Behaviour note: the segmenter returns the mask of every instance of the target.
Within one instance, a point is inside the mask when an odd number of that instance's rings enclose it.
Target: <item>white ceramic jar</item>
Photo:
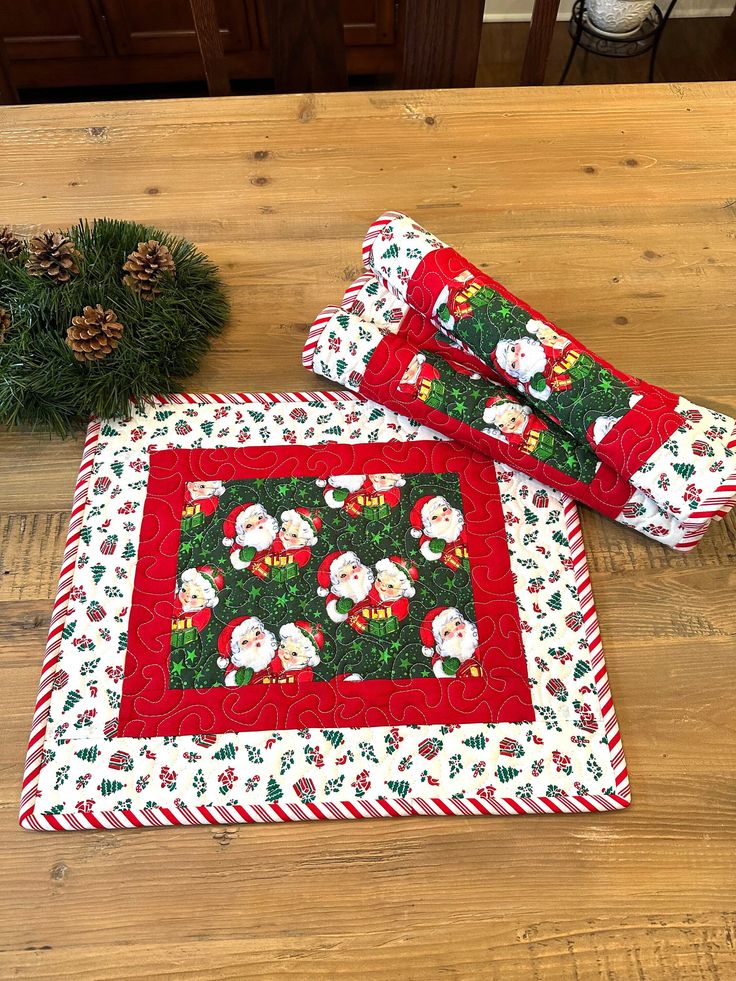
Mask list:
[[[654,5],[655,0],[586,0],[585,8],[589,18],[594,27],[612,35],[627,35],[635,32],[645,20]]]

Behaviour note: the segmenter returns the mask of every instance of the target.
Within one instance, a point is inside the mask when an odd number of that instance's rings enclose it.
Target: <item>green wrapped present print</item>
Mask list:
[[[366,504],[363,509],[362,514],[367,521],[375,521],[387,519],[391,513],[391,508],[384,502],[376,506]]]
[[[555,439],[553,434],[547,429],[538,432],[538,439],[536,443],[529,451],[533,456],[545,462],[554,456],[555,448]]]
[[[575,360],[567,370],[571,378],[575,380],[581,380],[587,378],[592,372],[595,366],[595,362],[591,356],[584,352],[580,352]]]
[[[194,509],[186,508],[183,515],[181,523],[181,528],[182,532],[190,532],[198,528],[204,524],[205,520],[205,515],[201,510],[193,511]],[[194,513],[188,513],[191,509]]]
[[[397,632],[399,627],[399,622],[396,616],[391,616],[386,619],[372,619],[368,621],[367,633],[372,637],[383,638]]]
[[[445,390],[445,386],[443,382],[436,380],[428,382],[423,382],[420,386],[418,394],[419,398],[432,408],[441,408],[444,402]]]
[[[274,582],[281,584],[297,578],[299,574],[299,566],[294,562],[281,566],[272,565],[269,579]]]
[[[179,650],[185,648],[191,647],[195,644],[198,637],[198,632],[195,627],[190,626],[180,630],[176,625],[182,621],[175,621],[175,625],[172,631],[171,648]]]

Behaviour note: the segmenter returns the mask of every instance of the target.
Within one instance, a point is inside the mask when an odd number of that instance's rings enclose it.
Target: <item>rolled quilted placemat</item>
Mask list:
[[[613,519],[673,548],[678,546],[686,532],[671,514],[663,514],[649,498],[597,458],[588,447],[577,443],[556,424],[540,417],[512,391],[456,360],[453,345],[436,340],[434,349],[414,347],[398,332],[399,322],[378,324],[337,307],[327,307],[315,319],[303,354],[304,365],[313,371],[387,407],[427,425],[446,436],[483,450],[491,457],[559,489]]]
[[[343,308],[377,324],[384,332],[390,331],[412,346],[427,352],[446,352],[448,343],[452,348],[452,359],[459,362],[464,368],[497,383],[505,383],[489,364],[477,357],[458,339],[438,329],[430,319],[414,310],[392,293],[373,273],[369,272],[362,275],[347,288],[342,301]],[[632,525],[651,537],[680,550],[686,550],[695,546],[708,526],[709,519],[695,526],[681,522],[672,523],[670,513],[665,517],[659,508],[652,510],[649,499],[624,481],[630,495],[623,511],[621,523]],[[507,411],[502,400],[494,412],[487,414],[497,437],[518,446],[521,424],[518,414]],[[601,482],[610,479],[609,467],[603,467],[597,474],[593,486],[583,489],[582,495],[577,488],[577,499],[590,504],[589,495],[594,491],[599,499]],[[726,514],[729,508],[725,507],[713,520],[718,520]],[[555,487],[558,475],[553,475],[549,478]],[[600,506],[595,502],[590,505],[600,511]],[[608,504],[619,503],[608,497]],[[567,490],[575,497],[576,490]],[[609,516],[619,520],[612,512]],[[574,442],[568,433],[567,440]],[[516,469],[525,469],[524,464]]]
[[[663,512],[672,513],[688,532],[680,547],[691,547],[699,541],[711,520],[728,512],[736,498],[736,422],[732,419],[616,369],[534,310],[462,256],[405,215],[388,211],[373,223],[363,244],[364,265],[386,284],[396,296],[486,363],[493,372],[522,394],[538,413],[557,423],[580,443],[588,442],[596,456],[652,499]]]

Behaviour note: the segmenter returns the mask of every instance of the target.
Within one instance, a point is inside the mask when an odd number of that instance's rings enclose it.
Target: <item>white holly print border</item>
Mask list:
[[[243,442],[312,443],[373,438],[432,439],[435,433],[346,392],[265,395],[173,396],[122,423],[93,422],[86,441],[29,746],[21,806],[21,825],[34,831],[438,814],[507,814],[576,812],[619,809],[630,802],[628,779],[606,673],[576,508],[570,499],[497,464],[537,721],[517,724],[293,730],[146,739],[118,739],[114,734],[115,686],[120,684],[125,653],[114,641],[101,643],[99,663],[90,669],[89,651],[80,651],[70,624],[83,615],[87,634],[109,628],[85,613],[96,597],[79,593],[79,576],[91,567],[80,558],[117,533],[116,548],[102,565],[115,569],[124,530],[135,550],[143,507],[129,507],[146,491],[141,446],[243,446]],[[88,718],[89,700],[101,709],[71,738],[58,728],[64,718]],[[132,575],[117,580],[123,596],[113,598],[124,610],[132,592]],[[62,711],[72,689],[85,696]],[[244,421],[251,410],[264,419]],[[91,519],[90,512],[104,501],[103,509]]]

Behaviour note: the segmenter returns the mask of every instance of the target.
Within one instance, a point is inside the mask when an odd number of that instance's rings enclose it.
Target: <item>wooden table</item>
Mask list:
[[[2,976],[90,979],[152,978],[397,977],[733,978],[734,698],[736,523],[720,523],[694,553],[684,558],[588,513],[583,520],[605,648],[633,785],[634,805],[623,813],[553,818],[435,819],[48,835],[20,831],[16,822],[20,775],[81,444],[15,432],[0,439],[2,601],[0,795],[3,842]],[[736,84],[401,92],[10,108],[1,113],[0,214],[24,230],[105,215],[155,223],[195,240],[219,265],[232,291],[233,323],[190,384],[193,391],[272,390],[315,386],[299,359],[307,321],[360,271],[360,241],[369,221],[385,208],[403,209],[462,250],[617,365],[722,410],[735,414],[734,277],[736,270]]]

